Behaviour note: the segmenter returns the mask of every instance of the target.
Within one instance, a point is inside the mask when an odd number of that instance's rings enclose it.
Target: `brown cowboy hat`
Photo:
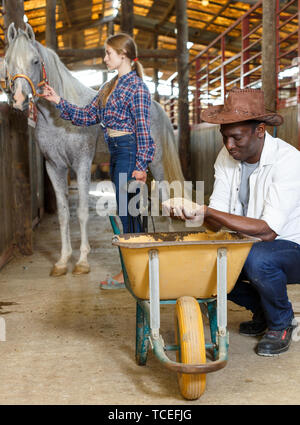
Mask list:
[[[273,126],[280,126],[283,122],[283,117],[277,113],[271,112],[267,112],[264,105],[264,92],[259,89],[240,89],[234,88],[229,92],[224,105],[213,106],[202,110],[201,115],[201,119],[206,122],[216,124],[228,124],[252,120],[264,122],[268,125]]]

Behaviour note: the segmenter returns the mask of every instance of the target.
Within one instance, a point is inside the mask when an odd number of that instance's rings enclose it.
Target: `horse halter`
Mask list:
[[[12,85],[17,78],[22,78],[26,80],[29,84],[31,88],[33,96],[38,96],[36,97],[42,96],[38,93],[37,92],[33,82],[32,81],[26,74],[16,74],[12,77],[11,77],[8,72],[9,81],[9,85],[11,89],[12,87]],[[38,83],[37,87],[40,87],[44,85],[44,84],[48,84],[47,73],[46,75],[45,65],[43,61],[41,62],[42,70],[42,80]]]

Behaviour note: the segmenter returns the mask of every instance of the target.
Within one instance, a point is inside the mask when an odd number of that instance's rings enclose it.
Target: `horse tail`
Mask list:
[[[160,126],[160,132],[162,147],[162,158],[164,170],[164,179],[170,183],[173,181],[179,181],[182,183],[184,182],[184,178],[179,157],[178,151],[178,147],[173,127],[168,116],[162,106],[156,102],[154,102],[156,107],[157,107],[159,116],[161,121]]]

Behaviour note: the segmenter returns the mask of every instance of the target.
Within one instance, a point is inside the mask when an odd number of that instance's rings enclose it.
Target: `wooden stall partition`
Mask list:
[[[294,146],[295,148],[299,148],[298,129],[298,105],[293,105],[295,106],[290,106],[279,110],[278,113],[282,115],[284,119],[284,123],[277,128],[277,136],[287,142]]]
[[[42,218],[44,214],[44,159],[39,147],[34,138],[34,130],[32,127],[28,127],[28,140],[30,168],[30,175],[31,197],[32,221],[32,226],[33,228],[39,223]]]
[[[12,178],[12,166],[11,162],[12,154],[12,144],[7,142],[9,133],[8,105],[4,103],[0,103],[0,269],[12,257],[14,244],[14,233],[15,235],[13,214],[14,210],[14,193],[11,186]]]
[[[218,154],[223,145],[221,134],[219,130],[219,125],[203,123],[198,125],[193,125],[191,128],[191,167],[192,181],[204,181],[204,193],[206,204],[213,190],[214,178],[214,164]]]
[[[40,220],[44,211],[44,187],[43,158],[37,145],[34,139],[34,132],[32,128],[27,126],[27,118],[24,114],[11,108],[5,103],[0,103],[0,269],[6,264],[13,255],[15,250],[24,255],[28,255],[32,254],[32,229]]]
[[[14,218],[15,242],[16,246],[22,254],[27,255],[32,254],[32,206],[30,174],[29,146],[28,139],[28,131],[27,118],[22,112],[9,108],[8,114],[9,124],[9,133],[5,143],[11,143],[12,155],[9,159],[12,167],[12,181],[4,184],[9,184],[14,196],[14,208],[12,212]]]

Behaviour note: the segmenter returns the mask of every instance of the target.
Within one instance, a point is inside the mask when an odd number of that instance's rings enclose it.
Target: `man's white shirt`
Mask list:
[[[300,244],[300,151],[278,138],[273,138],[267,131],[258,168],[252,173],[249,179],[249,200],[247,217],[264,220],[273,231],[278,235],[276,239],[286,239]],[[232,158],[224,146],[219,154],[215,163],[215,180],[213,192],[210,198],[209,207],[220,211],[237,215],[242,215],[242,205],[239,199],[239,192],[241,180],[241,162]]]

